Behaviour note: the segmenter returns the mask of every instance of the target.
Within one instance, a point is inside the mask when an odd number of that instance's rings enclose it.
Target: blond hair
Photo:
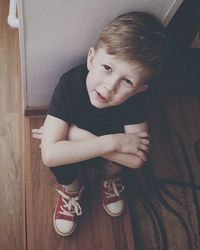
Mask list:
[[[148,13],[142,12],[132,12],[121,15],[109,23],[101,32],[96,44],[95,49],[102,48],[106,48],[108,54],[115,55],[120,58],[129,62],[135,62],[146,68],[150,73],[150,75],[157,75],[160,71],[166,56],[167,48],[167,41],[164,28],[163,27],[156,17]]]

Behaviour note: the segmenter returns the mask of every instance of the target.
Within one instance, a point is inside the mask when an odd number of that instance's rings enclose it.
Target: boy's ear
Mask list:
[[[141,86],[137,89],[137,93],[140,93],[146,91],[149,87],[146,83],[145,85]]]
[[[91,47],[88,52],[87,61],[87,66],[88,70],[90,70],[92,66],[93,59],[95,54],[95,51],[93,47]]]

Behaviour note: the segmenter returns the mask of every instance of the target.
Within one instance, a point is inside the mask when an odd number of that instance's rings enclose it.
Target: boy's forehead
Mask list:
[[[141,66],[140,67],[139,63],[132,61],[134,62],[129,62],[131,61],[124,59],[126,58],[121,58],[120,56],[116,55],[109,54],[106,49],[102,48],[98,48],[98,51],[97,49],[96,54],[102,59],[107,59],[109,63],[114,65],[113,66],[116,64],[123,64],[127,67],[129,67],[140,68]]]

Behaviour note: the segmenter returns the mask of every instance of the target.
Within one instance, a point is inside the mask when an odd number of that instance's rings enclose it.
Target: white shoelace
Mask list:
[[[80,205],[78,201],[79,201],[79,196],[73,197],[68,196],[68,195],[61,191],[57,189],[55,190],[62,196],[62,200],[64,204],[64,205],[60,207],[61,211],[59,213],[64,215],[68,215],[72,216],[70,215],[75,214],[78,216],[82,215],[82,210]],[[83,189],[81,189],[80,194],[82,190]]]
[[[105,192],[107,197],[109,198],[117,196],[120,197],[120,193],[123,192],[124,188],[125,188],[123,184],[120,184],[116,182],[121,179],[118,178],[114,178],[116,179],[105,180],[104,183],[104,187],[109,190]]]

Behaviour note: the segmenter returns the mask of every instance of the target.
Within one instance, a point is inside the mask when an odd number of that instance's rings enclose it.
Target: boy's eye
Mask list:
[[[123,78],[124,81],[130,85],[133,85],[133,82],[126,78]]]
[[[111,72],[112,70],[112,68],[110,66],[106,65],[102,65],[106,71],[107,71]]]

